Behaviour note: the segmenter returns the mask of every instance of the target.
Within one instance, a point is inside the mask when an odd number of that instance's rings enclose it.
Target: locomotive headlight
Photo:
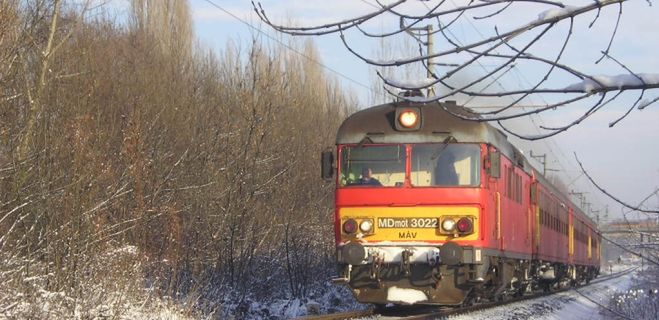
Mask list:
[[[453,230],[455,227],[455,221],[453,220],[454,219],[448,218],[444,220],[443,221],[441,225],[443,230],[449,232],[453,231]]]
[[[404,106],[406,107],[397,107],[395,111],[395,119],[394,123],[396,131],[416,131],[421,129],[422,118],[421,107]]]
[[[370,220],[363,220],[360,224],[360,230],[365,233],[368,233],[372,231],[373,226],[373,222]]]
[[[411,110],[407,110],[400,113],[398,119],[401,125],[405,128],[412,128],[416,126],[418,121],[418,115],[415,111]]]

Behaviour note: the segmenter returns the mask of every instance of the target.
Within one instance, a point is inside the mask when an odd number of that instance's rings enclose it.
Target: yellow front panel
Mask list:
[[[592,254],[591,237],[589,233],[588,240],[588,257],[589,259],[592,258]]]
[[[443,206],[441,207],[373,207],[341,208],[339,212],[341,224],[348,219],[354,219],[359,222],[365,219],[372,219],[374,224],[374,230],[372,234],[342,235],[342,242],[357,238],[368,241],[435,241],[458,240],[478,240],[480,224],[478,207],[452,206]],[[473,222],[473,234],[456,237],[440,233],[440,217],[470,217]],[[423,227],[433,225],[436,227]]]

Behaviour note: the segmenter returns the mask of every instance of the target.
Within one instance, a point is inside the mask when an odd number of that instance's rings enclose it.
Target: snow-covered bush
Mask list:
[[[80,269],[70,273],[69,287],[54,288],[51,284],[53,276],[47,265],[34,261],[30,262],[30,269],[28,273],[26,266],[27,261],[21,261],[4,255],[3,260],[3,270],[0,274],[0,318],[15,319],[134,319],[138,318],[161,319],[190,319],[191,312],[167,299],[163,299],[144,286],[137,249],[133,246],[124,246],[81,259]]]
[[[651,265],[641,270],[637,271],[637,277],[633,278],[633,283],[631,288],[625,292],[615,294],[612,298],[610,304],[613,311],[632,319],[659,319],[659,267]]]

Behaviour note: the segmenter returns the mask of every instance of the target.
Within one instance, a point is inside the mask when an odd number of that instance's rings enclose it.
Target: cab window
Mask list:
[[[435,144],[418,144],[412,146],[411,165],[411,171],[410,178],[413,186],[478,186],[480,183],[480,147],[476,144],[452,144],[439,143]]]
[[[341,150],[340,166],[341,170],[339,179],[340,181],[340,186],[359,187],[402,187],[405,179],[405,167],[406,157],[404,145],[364,145],[362,146],[344,146]]]

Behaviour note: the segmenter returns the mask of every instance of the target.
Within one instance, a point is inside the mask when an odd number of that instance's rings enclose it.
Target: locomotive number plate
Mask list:
[[[438,228],[438,219],[434,218],[404,218],[394,217],[388,218],[378,218],[378,228]]]

